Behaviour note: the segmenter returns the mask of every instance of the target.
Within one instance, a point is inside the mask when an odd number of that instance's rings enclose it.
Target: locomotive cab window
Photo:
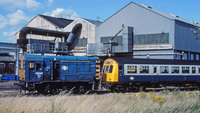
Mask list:
[[[105,74],[106,73],[108,73],[109,66],[106,66]]]
[[[32,71],[34,68],[34,63],[32,62],[30,62],[30,67],[29,67]]]
[[[41,71],[41,63],[36,63],[36,71]]]
[[[102,72],[104,73],[105,69],[106,66],[103,66],[103,68]]]
[[[109,73],[112,73],[113,67],[113,65],[111,65],[109,71]]]

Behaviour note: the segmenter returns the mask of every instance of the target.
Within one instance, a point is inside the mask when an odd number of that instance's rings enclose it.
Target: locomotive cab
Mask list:
[[[102,77],[102,81],[107,82],[118,82],[118,77],[119,71],[118,71],[120,66],[119,65],[117,62],[112,59],[108,59],[104,61],[103,68],[101,73]]]
[[[34,58],[34,60],[29,60],[29,57],[24,57],[26,56],[22,55],[20,56],[19,75],[19,80],[22,81],[32,81],[30,82],[37,81],[41,81],[43,78],[43,60],[41,58],[37,57]],[[30,76],[25,76],[26,74]]]

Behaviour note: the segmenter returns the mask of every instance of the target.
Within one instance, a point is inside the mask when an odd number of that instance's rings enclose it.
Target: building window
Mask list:
[[[14,67],[14,63],[9,63],[9,67],[10,69],[14,69],[15,65]]]
[[[179,73],[179,66],[172,66],[171,69],[171,73]]]
[[[79,39],[77,44],[76,47],[86,47],[87,45],[87,38],[83,38],[85,37]]]
[[[167,66],[160,66],[160,73],[169,73],[169,67]]]
[[[127,66],[127,73],[137,73],[137,66]]]
[[[0,63],[0,69],[5,69],[5,63]]]
[[[149,66],[140,66],[140,73],[149,73]]]
[[[159,33],[155,34],[149,34],[135,35],[134,38],[134,42],[133,40],[134,44],[135,45],[152,45],[165,44],[169,44],[169,33]]]

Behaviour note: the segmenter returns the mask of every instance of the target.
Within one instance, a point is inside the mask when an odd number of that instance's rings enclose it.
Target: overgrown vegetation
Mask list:
[[[194,28],[191,30],[193,31],[196,38],[196,40],[200,40],[200,25],[198,23],[194,22],[193,21],[194,24]]]
[[[145,113],[166,112],[200,112],[200,91],[184,91],[176,90],[172,91],[168,90],[164,90],[159,92],[155,92],[149,91],[151,92],[130,93],[126,94],[120,93],[113,93],[100,95],[96,93],[89,95],[79,95],[63,94],[52,96],[26,96],[4,97],[0,97],[0,113],[29,113],[34,112],[41,113],[39,112],[46,113],[90,113],[122,113],[126,112],[133,113],[141,112]]]

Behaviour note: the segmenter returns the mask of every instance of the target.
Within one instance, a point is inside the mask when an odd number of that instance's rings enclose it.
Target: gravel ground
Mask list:
[[[19,93],[19,89],[18,86],[14,85],[14,83],[18,83],[18,81],[3,81],[1,82],[0,83],[0,95],[5,95],[14,94],[18,94]]]

